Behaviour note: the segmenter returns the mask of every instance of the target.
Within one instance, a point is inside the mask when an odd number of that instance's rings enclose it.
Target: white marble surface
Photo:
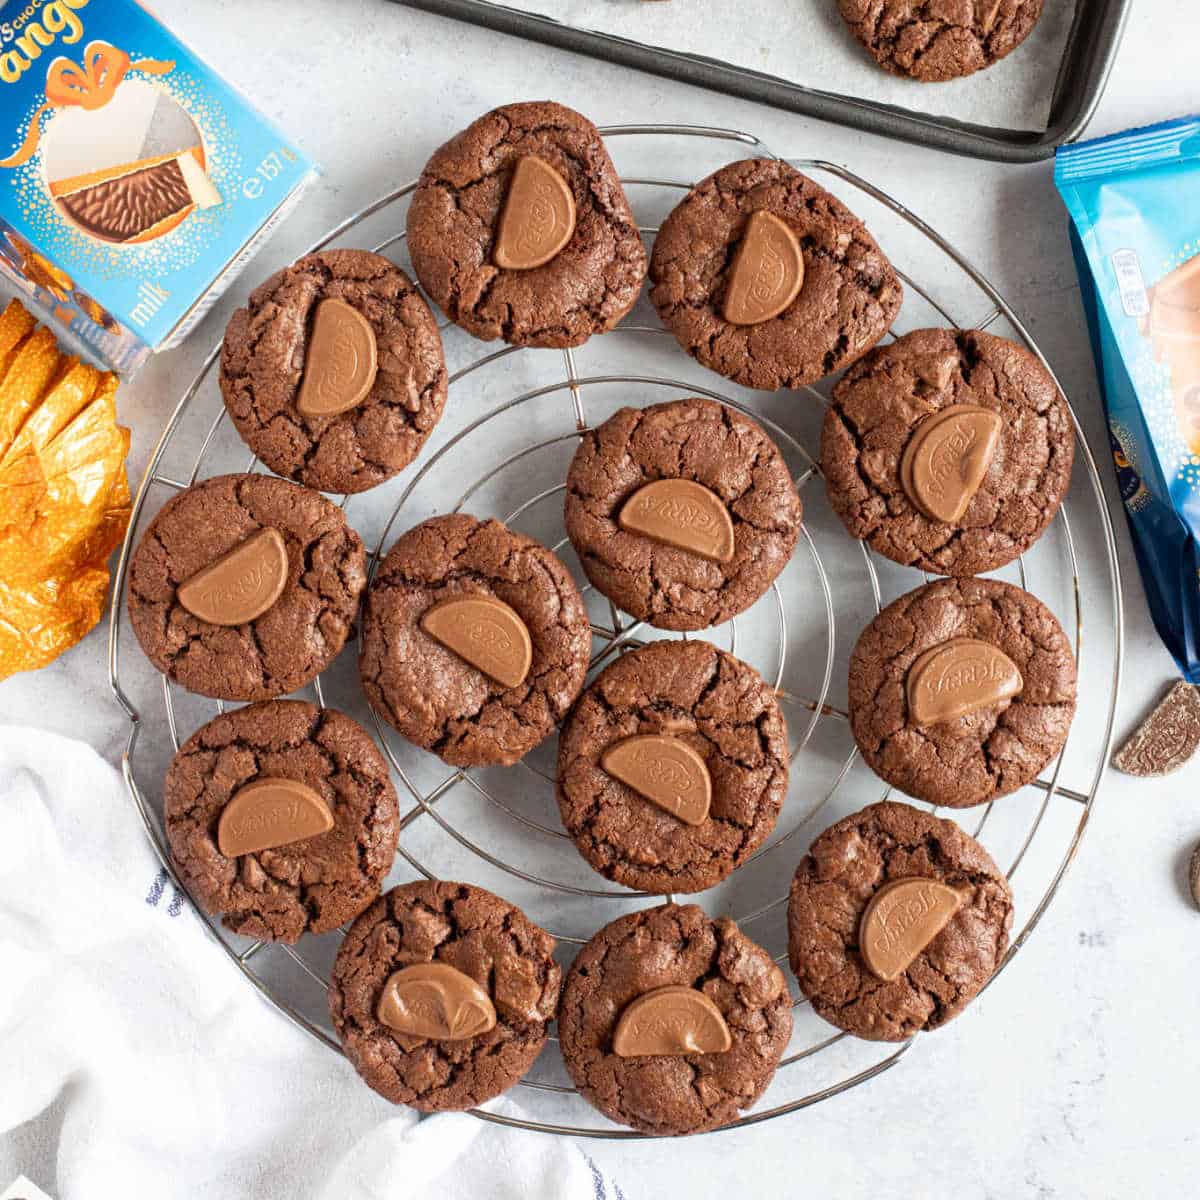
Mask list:
[[[787,1119],[733,1134],[668,1145],[589,1144],[630,1196],[749,1193],[757,1195],[1036,1197],[1162,1197],[1194,1194],[1198,1151],[1193,1099],[1200,1052],[1193,1024],[1200,916],[1185,902],[1182,872],[1187,851],[1200,833],[1198,762],[1171,780],[1150,784],[1108,777],[1078,860],[1052,908],[1019,958],[964,1018],[919,1044],[899,1067],[870,1084]],[[328,175],[265,252],[271,263],[282,261],[367,199],[415,175],[432,147],[475,115],[505,100],[550,95],[606,123],[653,119],[748,128],[785,153],[844,161],[907,201],[981,265],[1018,310],[1064,380],[1101,456],[1099,406],[1061,209],[1047,165],[1011,168],[940,156],[459,26],[377,0],[155,1],[154,9],[322,161]],[[1194,0],[1141,0],[1092,134],[1187,112],[1199,103],[1193,56],[1200,19]],[[105,685],[102,629],[57,665],[0,685],[0,720],[35,722],[85,738],[115,760],[126,726]],[[134,430],[131,473],[138,477],[174,397],[249,286],[253,268],[186,345],[154,362],[120,397],[121,416]],[[1117,728],[1122,733],[1165,684],[1173,669],[1147,618],[1119,506],[1112,506],[1126,572],[1127,671]],[[28,1132],[32,1176],[50,1178],[55,1122]]]

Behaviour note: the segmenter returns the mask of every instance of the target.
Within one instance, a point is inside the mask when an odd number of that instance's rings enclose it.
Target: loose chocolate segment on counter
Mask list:
[[[961,519],[986,476],[1000,438],[1003,421],[997,412],[975,404],[954,404],[930,416],[918,426],[903,453],[900,472],[902,487],[916,508],[933,520],[955,523]]]
[[[1190,760],[1200,744],[1200,688],[1180,679],[1113,757],[1113,765],[1119,770],[1139,777],[1155,777],[1173,772]]]
[[[609,774],[688,825],[700,825],[707,819],[711,803],[712,783],[704,758],[683,740],[667,735],[637,735],[625,739],[609,748],[601,757],[601,766]]]
[[[269,610],[280,598],[288,580],[288,560],[285,542],[279,530],[264,527],[232,550],[182,583],[176,591],[179,604],[197,618],[219,626],[237,626],[253,620]]]
[[[892,881],[878,890],[867,905],[860,922],[859,949],[866,966],[882,980],[891,981],[900,976],[953,918],[964,901],[964,895],[950,886],[925,878],[912,878]]]
[[[804,279],[804,261],[800,246],[791,228],[771,212],[759,210],[750,215],[732,267],[723,309],[725,319],[736,326],[755,325],[778,316],[790,306],[801,290]]]
[[[707,995],[693,988],[681,985],[667,985],[647,992],[633,1000],[623,1011],[614,1033],[613,1052],[620,1057],[722,1053],[730,1050],[732,1039],[728,1026],[720,1010]]]
[[[300,781],[287,778],[262,777],[236,791],[222,811],[218,824],[218,848],[223,856],[230,858],[282,846],[326,833],[333,828],[334,820],[328,805],[318,792]]]
[[[998,647],[979,639],[963,637],[954,639],[924,651],[913,663],[906,678],[906,693],[910,720],[920,726],[936,724],[1005,702],[1020,694],[1023,688],[1023,680],[1019,669]]]
[[[532,662],[532,643],[528,629],[520,617],[509,605],[492,596],[468,596],[441,601],[426,611],[420,621],[421,629],[490,678],[508,688],[518,687],[526,678]]]
[[[304,416],[334,416],[358,406],[366,398],[375,382],[378,364],[376,338],[371,325],[357,309],[339,298],[326,298],[317,305],[296,407]]]
[[[415,963],[393,973],[384,986],[378,1006],[378,1020],[391,1029],[417,1039],[464,1040],[487,1032],[495,1027],[497,1020],[496,1010],[486,991],[473,979],[447,962]]]
[[[503,269],[527,270],[544,265],[559,254],[571,239],[575,229],[576,217],[574,197],[569,185],[553,167],[537,155],[525,155],[518,162],[512,177],[500,221],[493,257],[496,265]]]
[[[719,497],[709,488],[688,479],[660,479],[641,487],[627,501],[618,515],[618,526],[627,532],[639,533],[656,541],[690,551],[712,561],[729,562],[734,556],[734,528],[728,509]]]

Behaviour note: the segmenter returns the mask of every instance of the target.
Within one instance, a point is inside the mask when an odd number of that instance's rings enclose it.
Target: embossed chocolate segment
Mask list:
[[[332,829],[334,821],[328,805],[318,792],[304,783],[287,778],[263,777],[240,788],[223,808],[218,822],[217,841],[221,854],[228,858],[278,847],[325,833]]]
[[[617,518],[620,528],[697,554],[710,560],[726,562],[732,559],[734,551],[734,531],[731,517],[720,497],[703,485],[687,479],[661,479],[643,486],[625,502]]]
[[[927,650],[918,656],[909,669],[906,680],[907,699],[910,722],[919,726],[937,724],[1011,699],[1022,692],[1023,680],[1019,668],[1005,653],[993,644],[975,638],[955,638]]]
[[[265,528],[253,534],[232,550],[182,583],[176,593],[178,601],[185,609],[200,619],[219,626],[236,626],[255,619],[272,607],[282,594],[288,580],[288,560],[285,542],[281,534],[273,528]]]
[[[347,411],[361,403],[370,392],[377,374],[377,346],[374,331],[368,320],[353,306],[338,298],[328,298],[317,304],[296,406],[299,413],[308,416],[332,416]]]
[[[669,985],[641,994],[624,1008],[614,1033],[613,1052],[620,1057],[722,1053],[728,1050],[732,1043],[730,1032],[721,1012],[710,998],[696,989],[680,985]]]
[[[478,1036],[493,1029],[497,1022],[496,1010],[486,991],[473,979],[446,962],[414,964],[394,972],[386,982],[377,1007],[378,1020],[398,1033],[419,1039],[462,1040]]]
[[[566,180],[549,164],[535,155],[526,155],[519,160],[512,176],[500,221],[493,256],[495,265],[503,269],[526,270],[544,265],[563,250],[573,235],[577,219],[573,192]]]
[[[774,214],[761,209],[751,214],[733,263],[723,309],[725,319],[736,326],[757,324],[777,316],[787,309],[799,294],[804,280],[804,261],[800,246],[791,228]]]
[[[490,678],[506,687],[516,687],[524,682],[532,663],[532,646],[528,629],[518,614],[508,605],[495,597],[478,595],[447,599],[432,606],[421,617],[420,626],[429,635]]]
[[[1188,762],[1200,746],[1200,688],[1180,679],[1124,744],[1112,760],[1114,767],[1126,773],[1141,777],[1155,777],[1173,772]]]
[[[893,980],[903,973],[955,916],[965,899],[964,894],[939,881],[922,878],[908,878],[890,882],[878,890],[867,905],[860,922],[859,947],[862,958],[870,971],[885,981]]]
[[[953,524],[960,520],[985,477],[999,441],[1003,421],[997,412],[974,404],[953,404],[930,416],[917,427],[903,453],[900,472],[901,484],[914,506],[930,519]]]
[[[694,826],[703,823],[707,818],[711,803],[712,783],[705,761],[690,745],[680,739],[665,735],[636,735],[625,739],[608,748],[601,757],[601,766],[607,773],[683,822]]]

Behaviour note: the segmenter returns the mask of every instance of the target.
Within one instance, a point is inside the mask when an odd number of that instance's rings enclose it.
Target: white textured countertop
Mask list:
[[[1200,831],[1200,760],[1169,780],[1149,785],[1111,774],[1104,784],[1080,855],[1046,918],[1014,964],[960,1021],[921,1041],[893,1072],[814,1108],[743,1132],[667,1145],[594,1142],[587,1147],[631,1197],[737,1195],[1039,1197],[1194,1196],[1198,1151],[1194,1102],[1200,1043],[1194,1028],[1200,917],[1184,898],[1183,865]],[[747,128],[785,154],[842,161],[898,196],[942,231],[990,276],[1038,340],[1071,394],[1104,467],[1108,454],[1062,209],[1048,165],[1006,167],[938,155],[493,35],[376,0],[206,0],[153,0],[157,13],[294,136],[326,168],[326,176],[267,248],[264,258],[278,264],[375,195],[415,177],[432,148],[484,110],[513,99],[553,97],[607,124],[651,119]],[[1194,60],[1200,17],[1194,0],[1141,0],[1134,14],[1106,97],[1089,133],[1098,134],[1194,110],[1200,103]],[[106,686],[104,627],[54,666],[0,685],[0,720],[28,721],[85,738],[115,761],[127,728]],[[260,271],[253,265],[183,349],[160,357],[120,394],[121,418],[134,429],[130,476],[137,479],[176,396]],[[1109,487],[1125,579],[1127,656],[1117,735],[1123,734],[1174,674],[1146,613],[1122,515]],[[31,1155],[52,1155],[53,1123],[28,1135]],[[53,1178],[33,1161],[26,1173]]]

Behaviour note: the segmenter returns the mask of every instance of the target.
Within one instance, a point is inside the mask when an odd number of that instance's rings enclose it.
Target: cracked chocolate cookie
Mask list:
[[[612,1120],[652,1135],[672,1136],[711,1130],[734,1120],[757,1101],[770,1082],[792,1032],[792,1003],[783,974],[768,954],[727,919],[710,919],[699,906],[667,904],[623,916],[604,927],[584,946],[567,973],[557,1020],[563,1060],[581,1095]],[[629,1011],[638,1001],[645,1020]]]
[[[1070,485],[1075,441],[1071,411],[1049,373],[1035,356],[1009,340],[983,332],[929,329],[912,332],[865,355],[835,386],[822,430],[821,461],[829,499],[848,531],[888,558],[934,574],[961,576],[991,572],[1029,550],[1054,518]]]
[[[220,361],[220,386],[226,407],[244,441],[270,470],[320,491],[355,494],[386,481],[414,459],[443,413],[447,392],[447,375],[437,323],[427,304],[405,273],[379,254],[346,249],[311,254],[275,274],[252,293],[247,307],[234,312],[226,332]]]
[[[365,548],[340,509],[316,492],[267,475],[237,474],[215,477],[192,486],[169,500],[147,528],[131,560],[128,605],[131,624],[144,652],[157,669],[192,692],[229,700],[259,701],[291,692],[312,680],[338,655],[352,631],[366,577]]]
[[[838,0],[840,11],[856,37],[881,67],[893,74],[906,76],[925,82],[941,82],[969,75],[1005,57],[1023,43],[1041,15],[1044,0]]]
[[[646,252],[614,167],[596,127],[580,114],[550,101],[506,105],[483,116],[436,151],[424,169],[409,210],[407,232],[412,264],[424,289],[450,319],[481,340],[501,339],[518,346],[570,347],[615,326],[635,304],[646,273]]]
[[[740,412],[707,399],[685,399],[636,409],[624,408],[582,437],[566,478],[565,527],[589,579],[600,592],[636,618],[663,629],[693,631],[723,622],[752,606],[789,562],[799,534],[803,507],[782,455],[761,426]]]
[[[402,534],[378,568],[366,601],[359,667],[364,689],[374,709],[409,740],[454,765],[512,765],[548,736],[576,698],[584,682],[591,649],[590,623],[577,587],[562,562],[545,547],[497,522],[453,513],[433,518]]]
[[[773,691],[749,665],[703,641],[658,641],[624,654],[601,673],[582,696],[560,734],[556,793],[564,826],[587,861],[605,877],[629,887],[657,893],[696,892],[715,885],[747,859],[772,831],[786,795],[789,763],[786,725]]]
[[[772,391],[809,385],[855,361],[884,335],[902,306],[902,287],[891,265],[862,222],[834,196],[784,162],[756,158],[729,164],[698,184],[665,220],[655,241],[650,268],[652,302],[680,345],[703,365],[747,387]],[[756,213],[776,219],[751,259],[741,252]],[[763,295],[792,281],[779,298],[795,297],[773,316],[777,304],[759,305],[745,300],[761,282]],[[787,272],[778,262],[789,249],[801,255],[802,264]],[[749,270],[754,265],[756,274],[740,281],[735,275]]]
[[[865,760],[882,779],[913,797],[952,808],[972,807],[1011,793],[1032,781],[1065,744],[1076,706],[1076,666],[1070,643],[1056,618],[1034,595],[997,580],[966,578],[934,581],[904,595],[883,610],[862,633],[849,660],[849,706],[851,729]]]
[[[225,926],[243,936],[293,943],[305,932],[325,933],[356,917],[374,900],[393,861],[398,837],[398,805],[385,760],[367,732],[346,715],[305,702],[285,700],[253,704],[219,716],[194,733],[173,757],[164,785],[165,823],[174,863],[184,883],[206,912],[221,915]]]
[[[390,1101],[425,1111],[462,1110],[477,1106],[507,1090],[525,1075],[542,1049],[558,1003],[561,973],[553,959],[554,939],[510,903],[481,888],[459,883],[422,881],[390,889],[355,921],[338,951],[327,992],[331,1016],[346,1055],[366,1083]]]
[[[790,891],[788,918],[790,964],[801,990],[821,1017],[855,1036],[875,1041],[902,1041],[923,1030],[936,1029],[960,1013],[985,985],[1007,951],[1013,901],[1008,882],[986,850],[951,821],[937,818],[903,803],[877,803],[834,824],[818,837],[798,867]]]

